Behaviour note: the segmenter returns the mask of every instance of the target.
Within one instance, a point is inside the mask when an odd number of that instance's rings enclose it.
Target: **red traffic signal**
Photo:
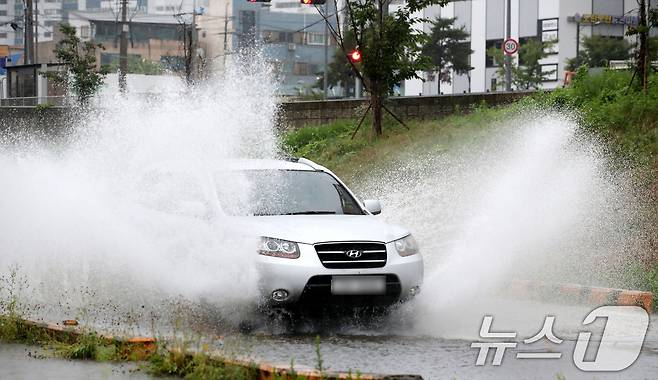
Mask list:
[[[362,55],[360,51],[361,50],[355,49],[348,54],[348,57],[352,62],[357,63],[355,62],[360,62],[362,58]]]
[[[301,4],[308,5],[322,5],[326,3],[326,0],[300,0]]]

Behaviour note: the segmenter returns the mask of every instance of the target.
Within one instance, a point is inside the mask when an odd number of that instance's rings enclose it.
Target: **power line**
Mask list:
[[[346,6],[329,15],[323,16],[321,14],[321,19],[310,24],[300,29],[295,31],[295,32],[299,32],[303,31],[308,28],[318,24],[322,22],[329,22],[327,18],[334,16],[339,13],[345,10],[347,8]]]

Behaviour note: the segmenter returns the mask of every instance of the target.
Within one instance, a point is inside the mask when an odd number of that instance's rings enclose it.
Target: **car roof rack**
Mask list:
[[[284,155],[280,158],[283,160],[291,162],[298,162],[300,158],[289,155]]]

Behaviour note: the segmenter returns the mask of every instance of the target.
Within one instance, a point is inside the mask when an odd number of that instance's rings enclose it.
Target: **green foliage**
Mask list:
[[[589,67],[607,67],[610,60],[628,60],[631,56],[631,51],[634,45],[625,40],[627,39],[600,35],[584,37],[581,44],[580,59],[580,65],[585,65]],[[575,57],[567,61],[567,69],[571,71],[575,70],[579,65]]]
[[[289,153],[295,156],[305,157],[326,166],[349,181],[352,178],[374,166],[378,167],[405,152],[417,151],[427,149],[448,149],[459,139],[473,140],[477,137],[485,136],[490,124],[512,111],[507,108],[489,108],[485,106],[479,106],[472,109],[461,109],[467,114],[460,114],[436,120],[422,121],[408,120],[409,131],[390,118],[385,119],[385,133],[373,143],[369,141],[367,131],[356,133],[354,140],[351,138],[356,123],[352,120],[344,120],[321,126],[311,126],[289,131],[282,136],[282,147]]]
[[[18,266],[10,266],[8,274],[0,276],[0,342],[5,342],[26,343],[31,344],[48,339],[48,336],[41,330],[30,324],[25,323],[23,319],[23,315],[25,311],[25,307],[21,301],[21,297],[29,289],[27,278],[21,275]]]
[[[142,57],[130,56],[128,60],[128,74],[135,74],[158,75],[163,73],[163,68],[161,64],[154,62]],[[119,63],[118,59],[114,59],[110,64],[103,66],[103,72],[117,72],[118,70]]]
[[[653,307],[654,311],[658,310],[658,263],[654,262],[650,264],[638,263],[636,262],[629,265],[625,275],[628,286],[634,289],[651,292],[653,295]]]
[[[315,343],[316,365],[316,370],[321,373],[321,377],[324,370],[323,362],[324,363],[321,352],[321,342],[319,334],[315,339]]]
[[[413,27],[420,19],[412,15],[417,11],[429,5],[438,4],[443,5],[449,1],[443,0],[415,0],[406,2],[394,12],[386,15],[382,14],[379,5],[382,3],[377,0],[364,0],[366,1],[348,3],[349,31],[354,33],[356,42],[362,52],[363,60],[359,67],[365,78],[369,89],[377,94],[388,95],[393,86],[404,80],[412,78],[418,78],[417,71],[431,68],[431,62],[429,58],[420,54],[427,35]]]
[[[67,67],[66,71],[48,72],[44,74],[47,78],[51,80],[56,84],[69,87],[76,96],[80,104],[84,104],[99,90],[103,83],[104,75],[96,69],[96,49],[103,46],[90,41],[82,42],[76,35],[76,29],[72,26],[64,23],[60,25],[60,30],[63,35],[63,39],[59,41],[54,51],[57,59]]]
[[[227,364],[218,359],[202,353],[191,353],[184,348],[180,349],[168,349],[161,347],[152,355],[149,361],[148,372],[154,375],[173,375],[182,377],[186,379],[197,380],[207,379],[228,380],[249,380],[258,378],[257,372],[253,369],[246,368],[241,366]]]
[[[53,107],[52,104],[47,103],[43,103],[41,104],[37,104],[35,107],[36,110],[38,111],[42,111]]]
[[[643,162],[650,163],[658,163],[658,75],[654,75],[649,78],[649,92],[645,97],[637,87],[629,87],[632,73],[627,71],[619,71],[607,70],[600,74],[589,75],[586,67],[581,67],[578,71],[572,86],[567,88],[558,89],[547,95],[543,95],[532,101],[537,101],[544,105],[560,107],[567,112],[578,112],[582,117],[583,123],[588,129],[600,133],[609,140],[625,155],[630,155]]]
[[[353,121],[340,121],[327,126],[309,127],[302,128],[291,133],[284,135],[283,142],[285,149],[290,153],[306,157],[311,157],[320,152],[329,155],[348,155],[368,144],[364,139],[359,139],[351,140],[351,135],[355,127]],[[341,141],[341,144],[336,144],[337,139]]]
[[[353,88],[355,85],[355,78],[352,67],[345,53],[339,48],[334,53],[333,59],[329,64],[329,68],[327,76],[328,84],[331,87],[338,85],[340,83],[343,88]],[[344,47],[348,52],[356,48],[356,42],[353,31],[347,31],[343,36],[343,43]],[[323,88],[323,79],[321,78],[318,83],[318,88]]]
[[[62,356],[69,359],[73,359],[86,360],[90,359],[95,360],[98,354],[102,353],[104,358],[107,359],[108,353],[108,349],[104,340],[95,333],[88,333],[82,334],[77,341],[69,345],[60,345],[57,351]]]
[[[518,90],[539,89],[541,86],[545,77],[554,73],[554,71],[546,71],[542,72],[542,68],[540,61],[548,56],[549,51],[556,42],[550,41],[544,42],[533,38],[520,45],[518,53],[518,60],[521,62],[516,62],[516,57],[513,57],[511,71],[513,88]],[[501,48],[491,48],[487,50],[487,55],[492,56],[499,67],[497,74],[501,80],[505,78],[505,68],[504,64],[505,56]]]
[[[383,104],[386,97],[392,93],[394,87],[406,79],[419,78],[417,72],[432,69],[431,58],[421,54],[422,47],[428,37],[423,31],[417,30],[414,26],[422,22],[422,18],[416,16],[421,10],[431,5],[446,5],[450,0],[411,0],[400,3],[394,12],[388,12],[388,3],[378,0],[346,1],[346,32],[354,35],[356,44],[362,53],[362,61],[355,64],[364,81],[364,87],[370,94],[370,102],[372,106],[373,135],[378,136],[382,134]],[[344,54],[348,53],[344,44]]]
[[[470,55],[473,51],[470,48],[470,43],[466,42],[469,36],[464,27],[454,28],[455,18],[439,18],[432,22],[432,29],[430,34],[422,48],[422,55],[430,57],[433,71],[437,72],[442,82],[450,83],[451,79],[450,74],[453,71],[458,74],[462,74],[466,73],[472,69],[470,63]]]

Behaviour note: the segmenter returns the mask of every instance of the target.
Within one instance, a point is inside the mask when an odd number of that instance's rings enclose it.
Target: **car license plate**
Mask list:
[[[384,276],[333,276],[331,284],[331,293],[334,295],[382,295],[386,293],[386,284]]]

